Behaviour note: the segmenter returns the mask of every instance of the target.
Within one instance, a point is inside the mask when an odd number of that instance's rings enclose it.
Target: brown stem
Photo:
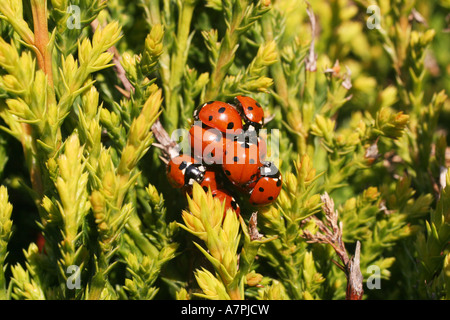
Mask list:
[[[34,49],[37,59],[39,68],[46,74],[48,83],[50,87],[49,91],[44,93],[49,95],[48,103],[56,103],[56,98],[53,92],[53,87],[52,57],[49,45],[50,41],[48,32],[47,13],[47,0],[30,0],[31,4],[34,28]],[[28,124],[21,124],[24,130],[25,136],[22,141],[26,154],[29,159],[30,173],[30,177],[33,189],[36,191],[40,199],[44,192],[41,169],[39,160],[37,156],[36,141],[33,137],[33,132],[32,127]],[[29,139],[32,141],[24,141]]]
[[[37,57],[38,64],[41,70],[47,75],[50,86],[53,87],[52,57],[49,48],[49,36],[48,32],[47,11],[47,0],[31,0],[31,4],[33,17],[34,29],[36,53]]]

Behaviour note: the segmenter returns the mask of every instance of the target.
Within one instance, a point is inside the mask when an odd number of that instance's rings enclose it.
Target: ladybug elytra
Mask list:
[[[212,190],[212,196],[215,198],[219,199],[222,203],[225,202],[224,214],[224,218],[226,213],[229,209],[232,209],[236,214],[238,217],[240,214],[240,209],[239,205],[235,199],[227,190],[221,189],[215,189],[217,190]]]
[[[247,96],[237,96],[235,99],[235,103],[237,108],[241,113],[244,119],[245,125],[245,130],[259,130],[264,124],[264,110],[258,102],[252,98]]]
[[[271,162],[266,162],[260,169],[260,176],[254,185],[254,187],[250,193],[250,198],[249,200],[252,205],[258,206],[262,206],[267,205],[275,201],[279,194],[281,190],[282,186],[282,178],[281,174],[277,168]]]
[[[210,164],[221,163],[223,156],[223,152],[225,140],[223,136],[222,132],[217,129],[209,127],[205,125],[199,121],[194,122],[194,123],[189,131],[189,141],[192,149],[194,153],[194,156],[202,158],[206,164]]]
[[[234,185],[241,186],[245,186],[255,181],[258,175],[258,171],[261,166],[258,144],[248,142],[244,140],[235,139],[233,140],[227,140],[222,168],[226,176]]]
[[[242,123],[242,119],[238,111],[231,105],[227,103],[219,101],[211,101],[204,104],[199,108],[194,111],[194,120],[198,121],[199,120],[209,127],[218,129],[222,132],[231,133],[242,130],[243,128]]]

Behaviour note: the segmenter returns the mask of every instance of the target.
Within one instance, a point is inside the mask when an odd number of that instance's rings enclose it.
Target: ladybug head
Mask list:
[[[280,175],[279,169],[277,168],[273,162],[265,161],[261,167],[260,168],[260,173],[261,177],[267,177],[274,178],[278,178]]]
[[[244,131],[249,132],[254,132],[258,133],[261,128],[262,128],[263,124],[249,121],[248,119],[243,126]]]
[[[200,183],[203,181],[205,172],[206,170],[204,166],[203,165],[191,164],[185,170],[185,185],[193,186],[194,182]]]

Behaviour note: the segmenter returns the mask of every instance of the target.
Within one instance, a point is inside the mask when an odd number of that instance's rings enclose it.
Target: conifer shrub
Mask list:
[[[155,299],[286,300],[323,299],[450,299],[450,155],[449,140],[450,102],[449,98],[449,1],[400,0],[380,1],[321,0],[203,0],[1,0],[0,11],[0,300],[112,299],[139,300]],[[233,102],[238,95],[253,97],[264,110],[264,130],[258,132],[267,140],[268,158],[275,162],[283,180],[280,194],[269,205],[255,206],[248,202],[248,193],[234,189],[234,199],[239,205],[239,215],[195,181],[189,189],[171,187],[166,172],[167,162],[182,150],[190,150],[186,134],[194,123],[195,110],[209,101]]]

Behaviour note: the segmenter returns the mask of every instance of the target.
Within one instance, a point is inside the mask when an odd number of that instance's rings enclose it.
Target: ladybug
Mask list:
[[[193,185],[194,181],[200,183],[203,181],[204,177],[205,167],[201,163],[197,162],[194,158],[189,155],[182,154],[175,157],[171,159],[167,165],[166,172],[169,182],[174,188],[180,188]]]
[[[219,101],[211,101],[202,105],[194,111],[194,120],[196,121],[200,120],[206,125],[210,127],[214,128],[226,133],[233,133],[243,129],[242,119],[238,111],[231,105],[227,103]]]
[[[238,217],[240,214],[240,209],[239,205],[235,199],[227,190],[223,189],[217,189],[211,191],[213,197],[219,199],[222,203],[225,202],[224,214],[224,218],[226,213],[229,209],[232,209],[236,214]]]
[[[235,97],[235,104],[237,109],[241,114],[244,119],[245,125],[245,130],[257,130],[261,129],[264,124],[264,111],[260,104],[255,100],[251,97],[239,95],[239,96]]]
[[[222,132],[217,129],[209,127],[197,120],[191,127],[189,131],[189,142],[193,151],[195,156],[202,158],[206,164],[213,164],[220,163],[223,158],[223,152],[225,140],[223,136]]]
[[[281,174],[278,169],[271,162],[267,162],[260,168],[260,175],[254,186],[253,190],[250,192],[250,196],[249,201],[252,205],[257,206],[262,206],[267,205],[275,201],[279,194],[281,190],[282,186],[282,178]]]
[[[215,190],[216,190],[220,188],[220,184],[218,180],[218,173],[214,170],[207,169],[204,174],[204,178],[202,182],[200,184],[204,191],[208,193],[208,189]]]
[[[257,180],[259,170],[262,165],[260,161],[258,144],[251,143],[247,141],[238,139],[227,139],[222,168],[225,175],[235,186],[242,187],[247,187]]]

